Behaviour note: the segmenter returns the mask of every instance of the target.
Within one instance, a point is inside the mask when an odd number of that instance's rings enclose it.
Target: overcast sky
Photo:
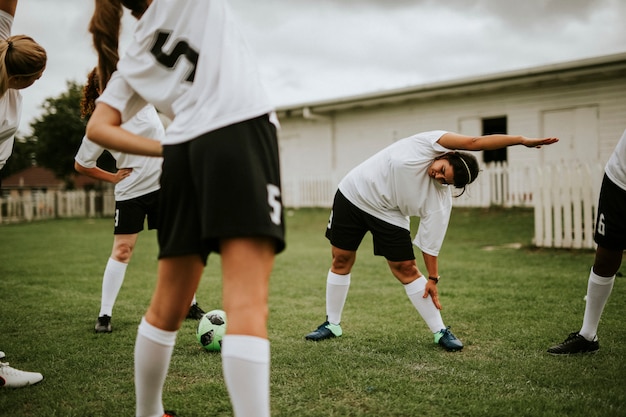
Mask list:
[[[287,0],[229,0],[257,55],[265,82],[276,105],[280,106],[355,95],[568,61],[616,53],[626,52],[626,0]],[[89,0],[20,0],[12,34],[27,33],[45,47],[49,57],[48,66],[42,78],[23,92],[24,102],[21,131],[27,134],[31,122],[42,112],[41,105],[47,97],[55,97],[66,90],[68,79],[83,83],[96,60],[86,28],[93,10],[93,2]],[[135,20],[126,16],[122,46],[127,42]]]

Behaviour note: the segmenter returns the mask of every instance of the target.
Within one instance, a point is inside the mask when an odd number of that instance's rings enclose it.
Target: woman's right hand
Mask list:
[[[120,168],[115,174],[115,184],[119,183],[121,181],[126,178],[131,174],[132,170],[132,168]]]

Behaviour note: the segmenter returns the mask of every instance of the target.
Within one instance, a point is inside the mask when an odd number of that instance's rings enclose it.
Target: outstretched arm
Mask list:
[[[543,138],[529,138],[522,136],[498,134],[479,136],[468,136],[450,132],[443,135],[437,142],[446,148],[453,150],[466,150],[470,151],[491,150],[499,149],[515,145],[522,145],[528,147],[534,147],[538,148],[544,145],[548,145],[553,143],[558,142],[558,138],[553,137]]]
[[[11,16],[15,16],[15,13],[17,5],[17,0],[0,0],[0,10],[1,10],[11,15]]]

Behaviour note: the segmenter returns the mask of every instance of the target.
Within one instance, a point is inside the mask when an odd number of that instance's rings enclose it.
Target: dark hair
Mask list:
[[[477,159],[471,154],[464,152],[453,151],[455,152],[449,152],[436,159],[445,159],[449,162],[453,169],[454,175],[454,187],[462,190],[460,194],[457,195],[457,197],[464,193],[467,185],[473,182],[477,178],[479,171],[479,167]]]
[[[121,19],[123,15],[123,11],[122,6],[119,0],[96,0],[94,12],[89,25],[89,30],[92,35],[93,44],[98,56],[98,66],[99,84],[100,92],[104,90],[111,76],[116,69],[117,63],[119,59],[118,46],[121,27]]]
[[[136,13],[141,14],[146,10],[148,6],[146,0],[121,0],[121,4],[132,12]]]
[[[83,88],[82,95],[80,103],[81,111],[81,118],[88,118],[93,112],[95,110],[96,100],[99,96],[99,80],[97,68],[95,68],[89,73],[87,82]]]
[[[98,56],[98,71],[100,92],[104,90],[111,76],[116,69],[119,58],[119,40],[121,28],[121,20],[123,16],[123,7],[128,8],[135,17],[142,15],[148,7],[148,0],[95,0],[95,8],[89,26],[89,30],[92,35],[93,44]]]

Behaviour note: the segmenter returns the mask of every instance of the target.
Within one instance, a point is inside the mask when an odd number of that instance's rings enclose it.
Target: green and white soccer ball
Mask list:
[[[198,324],[196,335],[198,341],[205,350],[212,351],[220,351],[223,337],[226,331],[226,313],[222,310],[217,309],[205,313]]]

